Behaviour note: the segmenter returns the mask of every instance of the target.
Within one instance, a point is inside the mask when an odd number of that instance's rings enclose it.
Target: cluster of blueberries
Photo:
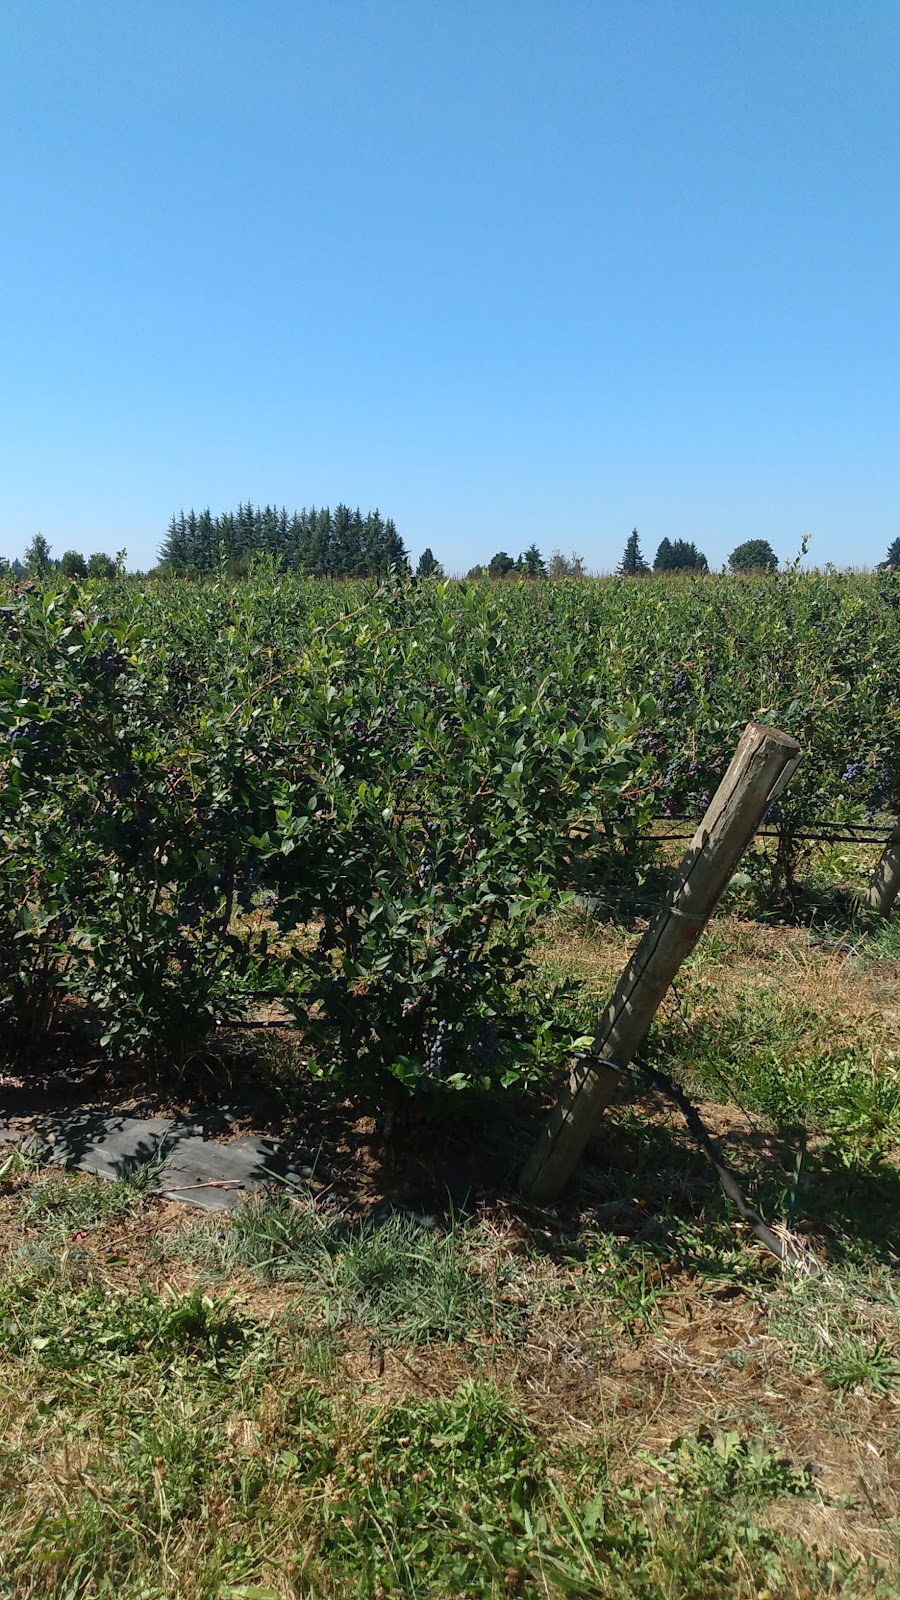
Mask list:
[[[127,664],[124,656],[120,653],[106,648],[95,660],[96,668],[100,675],[105,678],[114,679],[123,673]],[[89,659],[84,665],[88,666],[94,663]]]
[[[876,770],[868,793],[866,809],[866,820],[871,823],[878,812],[891,807],[894,802],[898,786],[897,775],[892,773],[887,763],[883,760]],[[848,762],[841,779],[842,783],[849,786],[858,784],[867,772],[867,765],[862,759],[854,758]]]
[[[673,761],[668,764],[663,780],[663,814],[665,818],[670,820],[676,817],[678,807],[677,800],[672,787],[675,782],[678,772],[678,761]]]
[[[20,638],[20,631],[17,625],[18,619],[15,608],[10,606],[0,607],[0,623],[6,627],[9,641],[15,644]]]
[[[448,965],[448,975],[454,978],[464,978],[471,967],[471,961],[464,949],[455,949],[450,954]]]
[[[407,998],[403,1000],[401,1011],[404,1019],[414,1018],[431,1000],[433,993],[432,986],[425,984],[415,998]]]
[[[445,1060],[445,1042],[451,1026],[444,1018],[438,1022],[435,1038],[425,1058],[424,1065],[426,1073],[433,1078],[441,1075]]]
[[[446,878],[450,862],[436,863],[433,850],[433,842],[440,833],[440,824],[435,821],[429,821],[424,824],[425,831],[428,836],[428,842],[422,852],[417,871],[416,880],[420,889],[426,889],[431,881],[442,882]]]

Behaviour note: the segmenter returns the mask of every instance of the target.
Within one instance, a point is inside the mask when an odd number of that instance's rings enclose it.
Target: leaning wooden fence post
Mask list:
[[[796,740],[772,727],[751,722],[743,734],[728,769],[681,864],[675,886],[626,967],[607,1008],[590,1052],[576,1061],[570,1079],[520,1175],[519,1185],[523,1195],[537,1203],[549,1203],[561,1193],[576,1165],[603,1109],[609,1104],[621,1079],[616,1066],[626,1067],[646,1035],[655,1012],[683,960],[692,950],[741,856],[771,803],[783,790],[799,763],[802,751]]]
[[[885,917],[890,916],[895,901],[900,890],[900,822],[898,822],[888,840],[866,892],[863,903],[869,909]]]

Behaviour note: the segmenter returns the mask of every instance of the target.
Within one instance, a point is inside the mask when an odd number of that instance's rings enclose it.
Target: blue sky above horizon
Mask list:
[[[650,558],[662,536],[694,539],[716,567],[743,538],[764,537],[787,559],[810,531],[809,562],[874,566],[900,531],[900,94],[900,10],[892,3],[821,0],[590,0],[292,0],[117,0],[7,0],[0,30],[0,180],[3,216],[0,555],[18,556],[38,529],[62,551],[128,548],[130,566],[151,566],[173,511],[253,503],[358,505],[392,515],[414,558],[426,544],[454,571],[503,549],[577,550],[594,571],[613,568],[634,525]]]

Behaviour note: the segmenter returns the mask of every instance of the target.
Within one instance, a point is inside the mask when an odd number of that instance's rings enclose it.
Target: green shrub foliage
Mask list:
[[[549,668],[539,655],[523,672],[510,619],[490,589],[407,584],[349,589],[282,581],[271,569],[243,585],[175,583],[147,593],[123,581],[107,592],[22,590],[3,613],[4,885],[0,946],[5,981],[0,1013],[9,1033],[49,1028],[66,996],[75,996],[102,1027],[106,1050],[170,1058],[194,1049],[213,1026],[267,994],[283,997],[317,1040],[319,1064],[360,1088],[489,1086],[514,1081],[549,1049],[543,1019],[517,1017],[511,987],[526,963],[528,921],[555,892],[572,819],[604,794],[613,798],[632,778],[639,707],[610,719],[568,649]]]
[[[640,834],[656,819],[701,816],[748,719],[770,720],[799,737],[807,756],[769,820],[778,832],[777,874],[791,881],[809,824],[896,811],[900,797],[900,575],[783,574],[774,578],[485,584],[389,580],[336,585],[282,573],[271,563],[239,581],[87,582],[0,585],[0,1028],[10,1048],[29,1044],[65,1017],[94,1026],[109,1054],[183,1060],[221,1023],[278,996],[310,1037],[318,1069],[382,1102],[396,1094],[510,1086],[545,1070],[566,1048],[526,984],[530,923],[564,883],[575,824],[587,822],[604,841],[610,865],[640,859]]]

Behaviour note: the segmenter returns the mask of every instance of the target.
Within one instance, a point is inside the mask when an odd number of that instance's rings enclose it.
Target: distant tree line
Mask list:
[[[515,560],[502,550],[496,553],[489,562],[487,572],[490,577],[505,577],[512,573],[534,578],[546,576],[546,568],[540,552],[536,544],[532,543],[525,552],[518,556]]]
[[[384,574],[394,567],[406,568],[408,556],[392,519],[385,520],[377,509],[364,515],[341,503],[333,511],[328,507],[292,512],[271,506],[260,508],[248,503],[214,518],[209,510],[173,515],[160,556],[160,566],[176,573],[206,573],[225,564],[236,575],[245,570],[254,554],[265,554],[278,560],[284,567],[318,576],[363,577]]]
[[[678,571],[709,572],[708,560],[693,541],[664,537],[658,547],[653,563],[653,572],[669,572]],[[737,546],[730,554],[728,563],[732,573],[774,571],[778,568],[778,558],[767,539],[750,539]],[[646,576],[652,571],[641,551],[639,534],[636,527],[628,538],[618,570],[621,576]],[[890,549],[886,566],[891,564],[891,551],[900,550],[900,539]]]
[[[652,569],[657,572],[678,571],[708,572],[708,560],[693,541],[664,537],[658,546]],[[628,538],[618,570],[620,575],[641,576],[649,574],[651,570],[641,551],[639,535],[635,527]]]
[[[581,577],[585,576],[583,558],[573,553],[568,559],[556,548],[546,562],[536,544],[532,543],[527,550],[515,557],[503,550],[496,552],[486,564],[477,564],[470,568],[465,575],[468,580],[517,578],[540,578]],[[428,546],[422,553],[416,568],[416,576],[444,578],[444,567],[436,558]]]
[[[288,514],[271,507],[254,509],[250,503],[215,519],[209,512],[173,515],[159,560],[162,569],[180,573],[201,573],[225,565],[235,577],[246,571],[255,552],[277,557],[285,565],[319,576],[360,577],[381,575],[393,567],[409,570],[408,556],[392,520],[384,520],[376,509],[365,517],[343,505]],[[17,579],[57,576],[72,580],[108,580],[124,569],[125,550],[113,557],[98,551],[87,557],[73,549],[54,559],[47,538],[38,532],[19,560],[0,557],[0,571]],[[466,573],[468,579],[585,577],[584,559],[573,552],[568,558],[555,548],[546,561],[534,542],[516,558],[501,550]],[[653,572],[681,571],[708,572],[708,561],[692,540],[662,538],[651,567],[643,557],[637,528],[632,530],[617,571],[622,576],[645,576]],[[776,571],[779,560],[766,539],[750,539],[735,547],[727,561],[732,572]],[[430,547],[425,547],[416,567],[416,576],[442,579],[446,573]],[[900,570],[900,539],[895,537],[877,570]]]
[[[67,550],[61,558],[53,558],[51,548],[44,534],[38,533],[26,549],[22,560],[15,558],[12,562],[0,557],[0,573],[6,572],[16,579],[46,577],[55,574],[68,579],[109,579],[116,575],[117,566],[124,563],[125,551],[120,551],[115,559],[102,552],[95,552],[87,558],[76,550]]]

